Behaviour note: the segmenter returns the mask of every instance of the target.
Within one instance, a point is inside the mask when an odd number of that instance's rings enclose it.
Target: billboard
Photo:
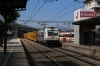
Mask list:
[[[77,9],[79,10],[75,10],[74,13],[74,21],[77,21],[87,19],[95,17],[94,10],[95,9]]]

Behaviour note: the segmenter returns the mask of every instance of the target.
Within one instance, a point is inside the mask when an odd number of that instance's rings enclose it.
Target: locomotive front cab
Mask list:
[[[56,28],[48,28],[44,30],[44,39],[46,44],[49,45],[51,45],[54,46],[52,45],[56,46],[61,45],[60,41],[59,40],[59,30]]]

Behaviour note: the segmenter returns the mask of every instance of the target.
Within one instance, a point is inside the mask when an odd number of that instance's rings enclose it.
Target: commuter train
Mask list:
[[[59,33],[60,41],[61,42],[63,43],[64,42],[74,42],[74,32],[61,32]]]
[[[54,27],[48,27],[42,30],[35,31],[26,33],[24,34],[24,38],[26,38],[34,41],[39,43],[44,44],[48,46],[57,46],[61,47],[62,45],[62,44],[59,39],[59,32],[58,28]]]

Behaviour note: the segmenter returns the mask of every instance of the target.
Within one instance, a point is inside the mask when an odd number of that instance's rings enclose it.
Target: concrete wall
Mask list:
[[[89,32],[89,26],[78,25],[74,25],[74,44],[79,44],[77,45],[84,44],[84,32]]]
[[[78,44],[79,45],[80,44],[79,39],[79,30],[80,26],[78,25],[74,25],[74,44]]]
[[[90,33],[90,29],[94,29],[94,26],[90,26],[90,25],[74,25],[74,44],[77,44],[77,45],[89,45],[90,41],[92,42],[91,44],[94,42],[95,39],[94,39],[94,33],[92,32]],[[91,35],[90,35],[91,34]]]

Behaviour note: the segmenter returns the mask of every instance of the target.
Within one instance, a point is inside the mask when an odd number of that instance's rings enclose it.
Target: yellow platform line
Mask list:
[[[2,66],[5,66],[13,50],[16,42],[18,42],[18,39],[16,39],[14,44],[10,51],[10,52],[7,57]]]

